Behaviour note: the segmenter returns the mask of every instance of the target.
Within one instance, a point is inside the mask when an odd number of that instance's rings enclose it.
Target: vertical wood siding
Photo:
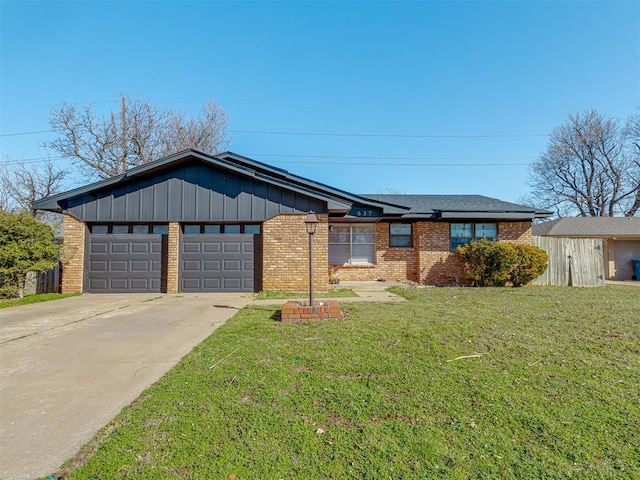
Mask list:
[[[532,244],[541,248],[549,254],[549,265],[545,273],[534,281],[534,285],[562,286],[593,287],[605,285],[605,271],[603,243],[602,239],[582,238],[562,238],[538,236],[532,236]]]
[[[209,165],[195,161],[158,173],[153,177],[134,179],[124,185],[107,188],[99,193],[84,194],[69,201],[69,210],[71,214],[85,222],[214,221],[262,221],[280,214],[306,213],[310,210],[320,213],[326,212],[326,206],[324,202],[310,197]]]

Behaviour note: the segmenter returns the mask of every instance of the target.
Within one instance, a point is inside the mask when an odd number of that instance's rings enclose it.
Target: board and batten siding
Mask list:
[[[251,178],[246,177],[199,162],[192,162],[157,174],[152,177],[134,178],[122,185],[109,187],[98,193],[80,195],[69,200],[68,209],[71,214],[85,222],[159,222],[178,221],[182,222],[231,221],[260,222],[280,214],[296,214],[309,212],[326,213],[326,204],[320,200]]]
[[[532,244],[546,251],[549,257],[548,269],[532,283],[535,285],[556,286],[594,287],[605,285],[605,266],[603,240],[599,238],[568,238],[537,236],[532,236]]]

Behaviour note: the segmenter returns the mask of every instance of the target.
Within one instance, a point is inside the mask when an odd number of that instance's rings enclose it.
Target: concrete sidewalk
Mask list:
[[[407,301],[404,298],[387,291],[388,288],[396,286],[399,287],[406,287],[405,283],[391,282],[364,281],[362,282],[342,282],[335,287],[340,288],[351,288],[357,296],[355,297],[342,297],[332,298],[324,297],[320,294],[316,296],[315,301],[321,301],[332,300],[341,303],[366,302],[371,302],[390,303]],[[292,299],[267,299],[263,300],[254,300],[251,304],[258,305],[281,305]]]
[[[52,474],[125,407],[162,376],[217,328],[253,299],[255,295],[237,294],[192,294],[170,295],[155,294],[87,295],[0,310],[1,339],[0,344],[0,478],[4,480],[29,479]]]

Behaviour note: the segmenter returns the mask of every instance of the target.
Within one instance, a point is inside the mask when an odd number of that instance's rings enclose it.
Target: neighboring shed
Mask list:
[[[613,280],[634,280],[632,260],[640,260],[640,217],[573,217],[559,219],[532,225],[533,244],[545,249],[550,254],[550,265],[547,274],[535,282],[539,284],[568,284],[563,282],[567,277],[563,272],[568,272],[567,264],[573,264],[574,286],[576,270],[585,275],[583,286],[592,286],[604,283],[604,279]],[[552,282],[548,279],[555,276],[558,280]],[[603,279],[597,279],[600,274]]]

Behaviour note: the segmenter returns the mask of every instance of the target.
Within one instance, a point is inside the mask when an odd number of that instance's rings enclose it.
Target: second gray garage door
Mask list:
[[[254,292],[255,285],[254,278],[254,265],[255,235],[247,234],[199,234],[199,235],[182,235],[180,258],[180,290],[184,292]]]

